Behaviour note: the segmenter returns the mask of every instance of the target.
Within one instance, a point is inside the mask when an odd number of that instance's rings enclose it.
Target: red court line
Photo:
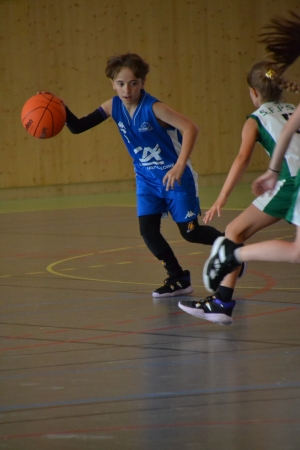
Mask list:
[[[0,436],[0,439],[12,439],[29,438],[44,437],[56,435],[73,435],[87,433],[87,434],[117,431],[135,431],[151,429],[178,428],[199,427],[233,426],[254,426],[279,424],[300,424],[300,418],[295,418],[293,419],[254,419],[230,421],[207,421],[175,423],[158,424],[148,425],[149,424],[141,425],[118,426],[110,427],[103,427],[90,429],[74,430],[69,430],[53,432],[46,432],[26,434]]]
[[[70,330],[68,329],[63,329],[61,330],[56,330],[45,332],[44,334],[48,335],[49,334],[54,334],[59,333],[70,332]]]
[[[172,329],[178,329],[188,327],[211,325],[211,323],[207,321],[182,325],[178,325],[156,328],[148,330],[133,332],[117,332],[111,335],[97,336],[79,339],[59,341],[60,342],[49,342],[37,344],[22,346],[4,348],[0,348],[0,352],[23,349],[42,347],[54,345],[59,345],[67,343],[78,343],[87,341],[125,336],[136,334],[141,334]],[[264,279],[266,282],[265,286],[264,286],[242,298],[250,298],[258,294],[268,291],[276,285],[276,280],[272,277],[261,272],[251,270],[250,272]],[[272,311],[235,317],[234,320],[238,320],[243,319],[281,313],[299,308],[296,305],[295,307],[283,308],[279,310]],[[35,335],[33,334],[26,335],[12,337],[7,336],[6,339],[21,339],[24,337],[30,337]],[[52,334],[71,331],[75,330],[55,330],[47,332],[43,334]],[[141,318],[137,320],[147,320],[163,318],[165,316],[153,316],[151,317]],[[112,325],[119,325],[125,323],[131,323],[135,320],[129,320],[127,321],[116,322]],[[88,329],[97,328],[97,326],[104,326],[101,324],[99,325],[93,325],[82,328],[83,330]],[[184,312],[180,311],[169,313],[172,315],[185,314]]]
[[[129,323],[135,322],[137,320],[129,319],[131,320],[126,320],[115,322],[114,325],[124,324]]]
[[[90,337],[78,339],[60,341],[58,342],[48,342],[44,343],[13,347],[3,348],[0,349],[1,352],[24,349],[35,348],[73,343],[80,343],[88,341],[104,339],[108,339],[117,337],[121,337],[133,335],[142,335],[148,333],[153,333],[159,331],[165,331],[173,329],[177,329],[200,326],[211,325],[213,324],[208,321],[203,321],[195,323],[180,325],[176,325],[145,330],[139,331],[117,332],[113,334]],[[293,306],[295,307],[283,308],[278,310],[259,313],[242,316],[235,318],[236,320],[245,319],[251,317],[256,317],[281,313],[289,311],[298,309],[298,306]],[[186,314],[183,311],[182,314]]]
[[[249,272],[262,278],[266,281],[266,285],[261,288],[259,288],[255,291],[250,294],[242,297],[245,298],[250,298],[256,295],[258,295],[262,293],[264,293],[272,289],[276,284],[276,280],[272,277],[261,272],[260,272],[253,270],[249,271]]]

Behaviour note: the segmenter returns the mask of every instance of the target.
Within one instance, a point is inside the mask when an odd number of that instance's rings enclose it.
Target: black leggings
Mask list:
[[[139,221],[140,233],[143,238],[146,245],[153,255],[158,259],[163,262],[169,274],[181,273],[182,270],[170,246],[160,232],[161,222],[161,214],[156,214],[152,215],[139,216]],[[183,238],[189,242],[207,245],[212,245],[213,243],[218,237],[224,234],[210,226],[200,225],[197,218],[188,222],[179,222],[177,225]]]

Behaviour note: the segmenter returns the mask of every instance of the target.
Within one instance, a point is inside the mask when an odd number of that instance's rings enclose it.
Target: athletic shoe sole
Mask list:
[[[187,288],[174,291],[175,292],[161,294],[154,292],[152,293],[152,297],[158,298],[162,298],[171,297],[180,296],[192,293],[194,290],[195,289],[191,286],[188,286]]]
[[[211,288],[210,283],[210,278],[207,274],[207,269],[213,257],[215,257],[218,252],[221,245],[225,239],[226,238],[221,236],[216,239],[212,247],[212,249],[209,257],[206,261],[203,268],[203,279],[204,285],[208,292],[214,293],[216,291]]]
[[[203,309],[201,309],[191,308],[181,304],[181,302],[178,303],[179,308],[183,310],[185,312],[198,318],[200,318],[220,325],[224,325],[228,326],[232,324],[233,321],[232,317],[228,316],[224,314],[214,313],[205,313]]]

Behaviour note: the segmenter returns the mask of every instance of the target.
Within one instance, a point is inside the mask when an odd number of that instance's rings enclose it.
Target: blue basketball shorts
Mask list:
[[[154,195],[142,195],[138,194],[137,197],[137,213],[138,217],[145,215],[157,214],[161,213],[164,218],[170,213],[172,218],[175,222],[188,222],[196,218],[201,212],[199,198],[197,197],[186,196],[174,199],[172,198],[164,198],[158,197]]]

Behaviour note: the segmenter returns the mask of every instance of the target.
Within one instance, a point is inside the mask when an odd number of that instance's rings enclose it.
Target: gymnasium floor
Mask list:
[[[165,271],[145,247],[138,233],[134,193],[101,196],[0,202],[1,258],[0,276],[1,296],[1,405],[0,448],[12,450],[116,450],[177,450],[181,449],[226,450],[271,450],[299,449],[300,435],[300,298],[299,266],[285,264],[251,263],[245,276],[238,284],[235,296],[239,301],[234,313],[234,324],[229,327],[218,326],[183,313],[177,306],[179,298],[154,300],[150,294],[165,278]],[[183,242],[172,219],[165,219],[162,229],[184,268],[190,269],[195,290],[191,297],[196,299],[207,295],[202,282],[202,266],[211,248]],[[214,225],[221,230],[250,200],[250,187],[240,188],[222,216]],[[292,240],[295,233],[294,227],[283,222],[259,233],[252,241],[274,238]],[[211,204],[217,192],[203,187],[201,196],[203,211]]]

